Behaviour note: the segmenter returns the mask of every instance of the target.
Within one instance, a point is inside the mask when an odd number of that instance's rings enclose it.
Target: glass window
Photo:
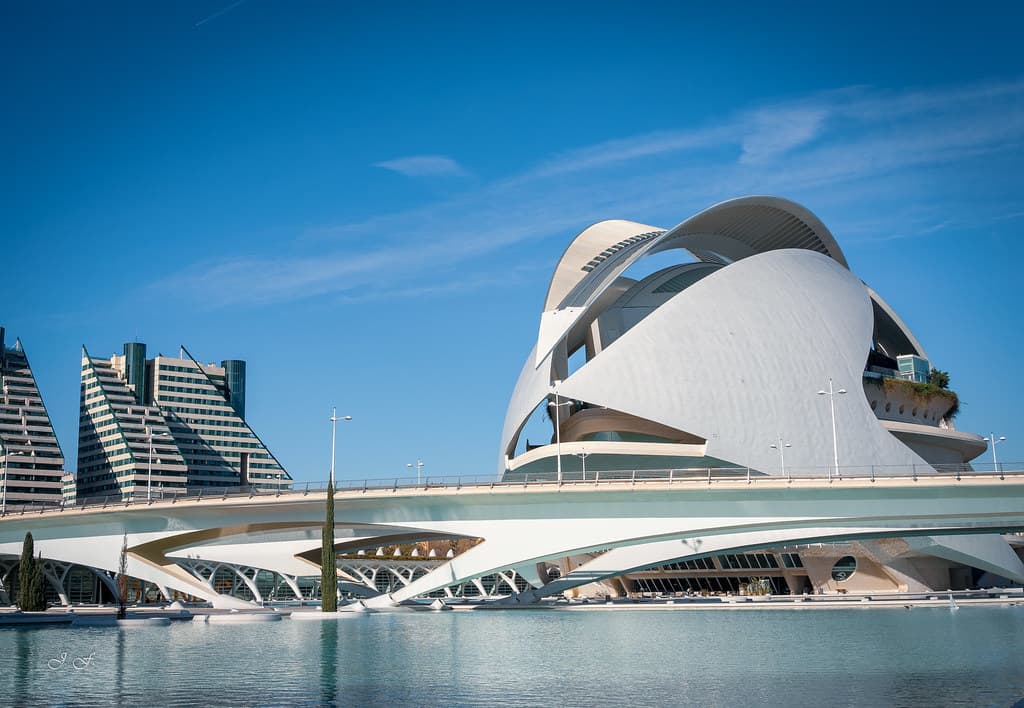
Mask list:
[[[857,563],[855,558],[851,556],[844,556],[837,561],[833,567],[831,575],[834,581],[843,582],[849,580],[856,571],[857,567]]]

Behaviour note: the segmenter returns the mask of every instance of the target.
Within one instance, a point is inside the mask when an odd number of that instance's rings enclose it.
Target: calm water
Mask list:
[[[965,608],[954,614],[945,609],[789,611],[534,611],[361,614],[335,622],[282,622],[247,625],[176,623],[164,628],[62,628],[0,629],[0,703],[15,705],[323,705],[601,705],[1010,706],[1024,697],[1024,607]],[[76,670],[71,660],[91,655],[92,663]],[[67,651],[67,663],[49,662]]]

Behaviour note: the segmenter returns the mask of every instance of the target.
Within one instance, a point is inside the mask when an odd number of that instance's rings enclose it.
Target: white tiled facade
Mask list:
[[[114,356],[109,360],[93,359],[83,350],[81,378],[81,398],[77,482],[78,499],[100,496],[144,496],[149,478],[157,495],[180,494],[185,492],[188,480],[186,466],[159,407],[140,403],[133,386],[127,383],[123,356]],[[152,432],[152,466],[150,475],[150,432]]]
[[[240,409],[231,403],[244,399],[244,377],[241,390],[232,391],[228,386],[226,367],[212,364],[201,364],[185,354],[185,358],[156,357],[147,363],[147,381],[151,381],[153,400],[163,412],[189,469],[189,485],[194,486],[230,486],[241,483],[263,488],[286,486],[291,479],[244,419],[244,402]]]
[[[64,458],[20,340],[16,340],[12,347],[7,348],[4,339],[4,329],[0,327],[0,450],[0,468],[7,467],[5,496],[7,506],[28,503],[50,502],[60,505],[62,498],[62,476],[64,472]]]
[[[270,490],[290,483],[289,476],[244,420],[244,362],[223,362],[234,370],[241,369],[241,377],[235,376],[235,391],[229,389],[226,366],[202,365],[189,356],[145,358],[145,345],[134,343],[126,345],[124,355],[114,355],[109,359],[95,359],[83,351],[82,370],[82,398],[77,493],[78,498],[115,495],[139,497],[148,493],[147,481],[152,477],[152,496],[157,497],[202,489],[247,486]],[[152,472],[150,476],[150,444],[153,450]]]

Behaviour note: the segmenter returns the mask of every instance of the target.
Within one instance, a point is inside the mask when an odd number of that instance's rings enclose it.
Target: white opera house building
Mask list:
[[[569,244],[555,268],[543,304],[537,339],[523,366],[509,404],[501,438],[499,470],[505,480],[561,477],[567,483],[662,470],[669,475],[922,475],[964,467],[986,450],[986,438],[953,427],[959,401],[944,379],[936,383],[926,349],[879,293],[855,275],[830,230],[806,208],[779,197],[751,196],[719,203],[668,229],[622,220],[603,221],[586,228]],[[908,539],[883,539],[796,549],[772,549],[735,560],[711,560],[626,577],[614,590],[731,590],[735,585],[711,577],[776,575],[778,591],[827,591],[841,585],[876,590],[911,590],[975,585],[985,573],[970,567],[970,554]],[[1014,538],[992,535],[983,542],[999,555]]]

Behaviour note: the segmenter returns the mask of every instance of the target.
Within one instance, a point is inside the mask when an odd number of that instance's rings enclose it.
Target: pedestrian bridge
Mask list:
[[[335,498],[336,553],[428,540],[475,538],[483,542],[392,592],[368,598],[366,605],[383,607],[490,574],[514,571],[538,588],[523,599],[535,598],[624,573],[718,553],[792,544],[899,536],[938,536],[970,556],[972,565],[1024,583],[1024,566],[1007,544],[985,544],[999,533],[1024,532],[1024,468],[1002,470],[861,468],[832,471],[791,470],[786,476],[768,476],[742,469],[632,471],[566,475],[561,482],[548,478],[502,481],[474,479],[378,480],[339,483]],[[26,532],[33,532],[37,551],[45,559],[116,572],[123,542],[127,544],[128,575],[227,607],[241,602],[217,593],[195,565],[217,563],[269,570],[290,578],[319,574],[319,549],[326,498],[325,485],[295,483],[294,489],[278,492],[232,489],[153,499],[90,499],[72,507],[8,507],[0,522],[0,557],[17,558]],[[599,556],[546,585],[536,569],[539,562],[600,551]]]

